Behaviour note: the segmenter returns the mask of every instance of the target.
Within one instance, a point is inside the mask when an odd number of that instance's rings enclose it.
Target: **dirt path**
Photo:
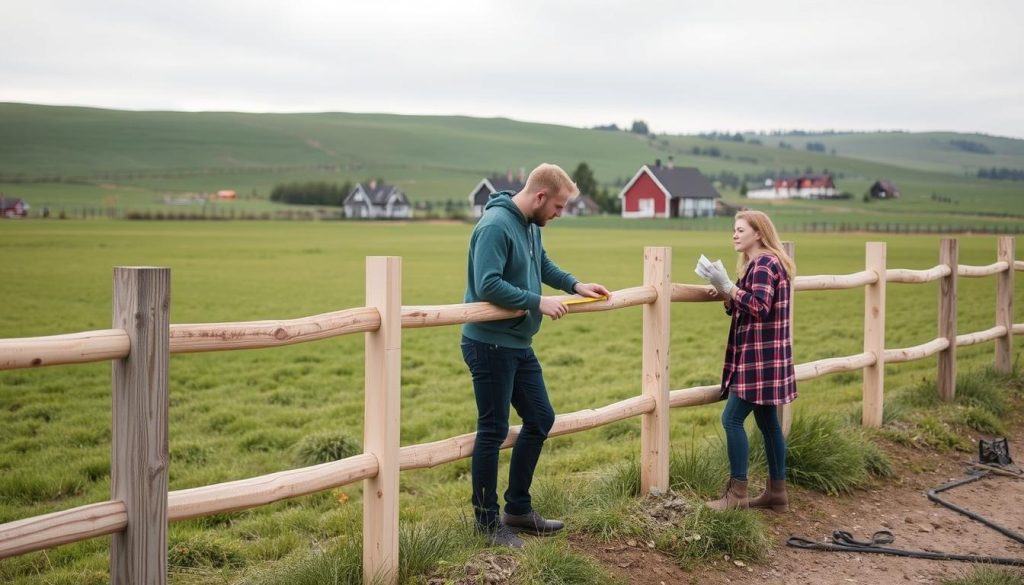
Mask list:
[[[965,476],[969,461],[976,461],[976,454],[931,452],[886,445],[896,476],[867,490],[841,497],[828,497],[800,490],[793,494],[791,512],[784,515],[753,511],[764,514],[777,545],[763,564],[739,566],[724,558],[690,572],[679,568],[670,559],[638,542],[598,543],[576,535],[571,540],[575,547],[598,559],[609,570],[626,578],[629,583],[638,585],[709,584],[775,584],[796,585],[934,583],[972,571],[971,563],[904,558],[886,555],[808,551],[785,547],[784,542],[792,534],[822,542],[836,529],[850,531],[857,539],[865,539],[878,530],[889,529],[896,537],[893,547],[1024,559],[1024,546],[981,524],[934,503],[927,499],[926,491]],[[943,498],[1020,533],[1024,533],[1024,480],[993,476],[943,493]],[[1011,454],[1018,466],[1024,467],[1024,424],[1017,423],[1009,437]]]

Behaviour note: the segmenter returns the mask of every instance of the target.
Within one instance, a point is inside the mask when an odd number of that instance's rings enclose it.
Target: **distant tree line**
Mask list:
[[[738,132],[733,133],[713,131],[706,133],[699,133],[697,136],[701,138],[716,140],[736,142],[745,142],[745,138],[743,134]]]
[[[616,214],[620,213],[620,207],[621,203],[618,197],[607,187],[600,187],[592,170],[586,162],[581,162],[572,173],[572,178],[578,189],[581,195],[586,195],[591,197],[599,207],[602,213]]]
[[[977,173],[977,177],[986,179],[999,180],[1020,181],[1024,180],[1024,170],[1020,169],[1004,168],[993,168],[987,169],[979,169]]]
[[[339,184],[323,182],[298,182],[274,186],[269,199],[276,202],[295,204],[332,206],[340,207],[353,188],[350,182]]]
[[[990,155],[995,153],[992,149],[985,144],[973,141],[961,139],[957,139],[955,140],[950,140],[949,144],[961,150],[973,153]]]
[[[712,146],[707,148],[702,148],[698,146],[693,146],[690,153],[694,156],[703,156],[714,157],[716,158],[721,156],[721,150],[717,147]]]
[[[628,131],[632,133],[638,134],[646,136],[652,135],[646,122],[638,119],[633,121]],[[626,131],[626,128],[620,128],[616,123],[610,123],[612,124],[598,125],[592,128],[596,130],[609,131]]]

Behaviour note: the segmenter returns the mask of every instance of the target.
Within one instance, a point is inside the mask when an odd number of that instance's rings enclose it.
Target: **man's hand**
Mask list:
[[[577,283],[574,288],[574,291],[578,294],[585,297],[595,298],[603,296],[611,299],[611,292],[601,284],[593,283]]]
[[[539,309],[542,314],[550,317],[554,320],[556,320],[568,313],[568,307],[555,297],[547,296],[542,296],[540,299]]]
[[[732,291],[735,287],[731,280],[726,272],[714,265],[713,265],[708,268],[710,282],[720,294],[729,299]]]

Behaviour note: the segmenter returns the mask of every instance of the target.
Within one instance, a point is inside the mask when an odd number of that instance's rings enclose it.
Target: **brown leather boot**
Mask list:
[[[769,479],[763,494],[749,501],[749,507],[754,508],[768,508],[777,513],[784,513],[788,511],[788,499],[786,489],[786,480],[781,480]]]
[[[706,503],[708,507],[716,510],[737,509],[744,509],[748,508],[747,490],[747,481],[730,478],[727,484],[725,493],[721,499]]]

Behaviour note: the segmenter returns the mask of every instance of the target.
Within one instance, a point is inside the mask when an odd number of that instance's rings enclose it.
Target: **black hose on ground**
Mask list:
[[[856,540],[851,533],[837,529],[832,534],[829,542],[821,543],[799,536],[791,536],[786,542],[787,546],[808,550],[818,550],[836,552],[872,553],[933,560],[960,561],[1001,565],[1024,566],[1024,559],[956,554],[937,551],[922,551],[901,549],[882,546],[893,543],[896,537],[888,530],[882,530],[874,533],[869,541]],[[945,484],[927,492],[929,499],[998,531],[1012,539],[1024,544],[1024,536],[970,511],[942,499],[937,494],[941,492],[974,482],[991,474],[987,470],[979,474]]]

